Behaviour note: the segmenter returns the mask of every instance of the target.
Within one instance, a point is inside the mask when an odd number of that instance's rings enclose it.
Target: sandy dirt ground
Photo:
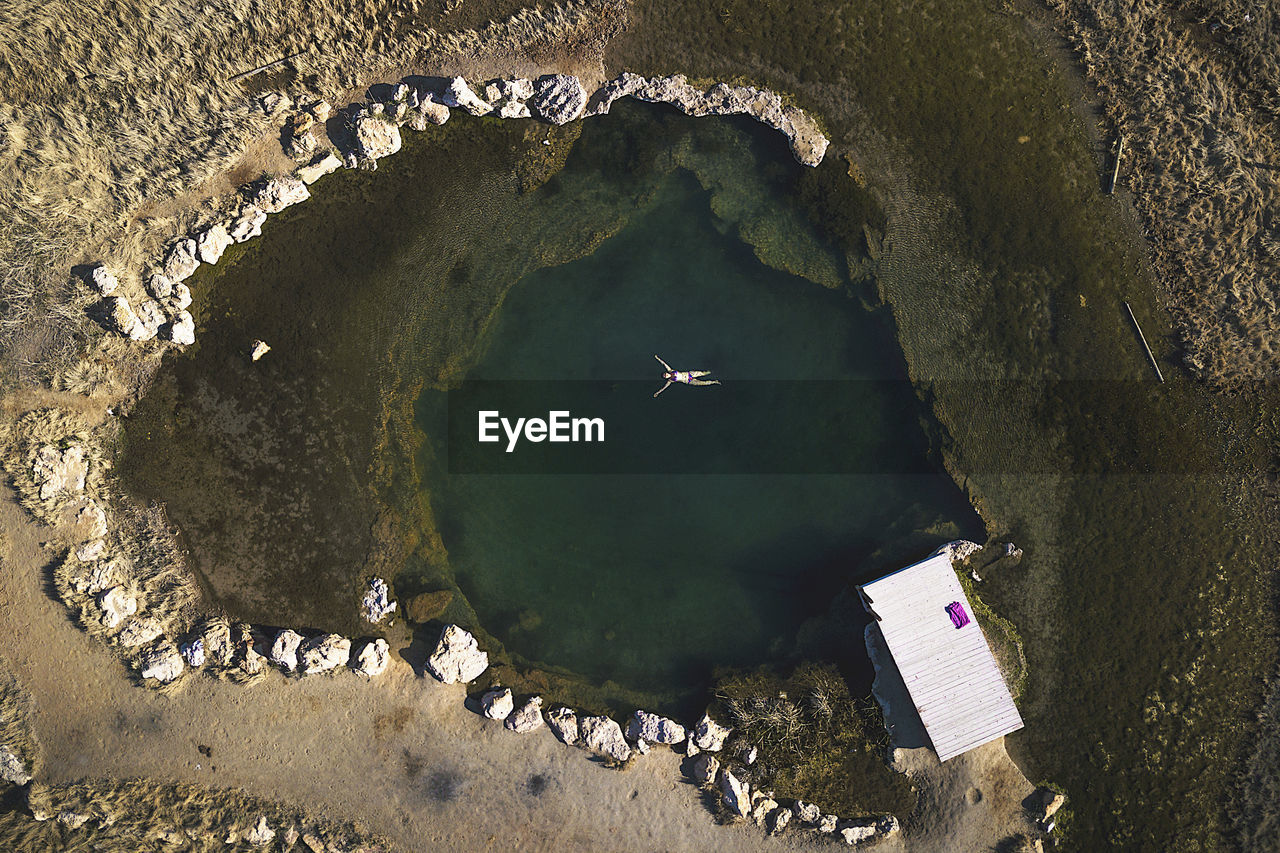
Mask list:
[[[12,560],[0,579],[0,607],[7,630],[0,635],[0,650],[35,700],[34,728],[43,746],[42,782],[56,783],[103,777],[184,781],[210,786],[236,786],[258,796],[302,805],[322,817],[351,821],[408,849],[632,850],[797,849],[831,846],[835,839],[804,832],[769,838],[752,824],[717,825],[710,796],[700,792],[680,770],[683,757],[659,747],[624,771],[610,770],[581,751],[560,744],[546,729],[520,737],[464,708],[462,687],[441,685],[420,673],[421,650],[395,642],[392,668],[371,685],[351,673],[293,681],[277,674],[250,688],[200,676],[187,678],[181,691],[168,696],[136,686],[113,653],[74,626],[63,607],[48,592],[44,568],[57,552],[7,493],[0,509],[0,526],[9,532]],[[905,836],[877,845],[879,851],[985,849],[1022,828],[1019,801],[1031,789],[997,742],[942,766],[929,749],[898,750],[898,765],[925,788],[920,809],[907,819]]]

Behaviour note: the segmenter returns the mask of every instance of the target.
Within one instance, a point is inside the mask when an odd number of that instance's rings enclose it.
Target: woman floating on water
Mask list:
[[[708,380],[700,378],[709,375],[710,371],[703,370],[693,371],[675,371],[655,353],[655,357],[665,369],[662,377],[667,383],[653,395],[654,399],[674,383],[684,384],[692,386],[705,386],[722,384],[717,380]]]

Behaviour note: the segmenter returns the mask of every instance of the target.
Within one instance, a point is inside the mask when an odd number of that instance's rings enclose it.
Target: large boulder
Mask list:
[[[376,624],[386,619],[397,609],[397,603],[389,601],[389,589],[386,581],[381,578],[375,577],[369,580],[368,588],[361,602],[361,612],[364,619],[369,623]]]
[[[8,747],[0,746],[0,779],[15,785],[25,785],[30,782],[32,777],[21,757],[11,751]]]
[[[278,633],[269,651],[269,661],[289,672],[295,671],[298,666],[297,652],[304,638],[300,634],[286,628]]]
[[[671,719],[663,717],[638,709],[628,721],[627,736],[632,742],[642,740],[651,743],[673,745],[683,742],[687,736],[685,728]]]
[[[351,641],[337,634],[326,634],[304,641],[299,647],[299,664],[303,674],[313,674],[331,671],[347,664],[350,657]]]
[[[294,204],[307,200],[311,196],[305,183],[297,177],[290,175],[270,178],[259,185],[251,200],[251,204],[259,210],[268,214],[277,213]]]
[[[147,340],[147,331],[125,296],[109,296],[101,304],[101,311],[104,318],[104,324],[110,329],[135,341]]]
[[[401,134],[396,124],[382,115],[364,114],[355,119],[353,130],[357,151],[363,157],[375,160],[398,152],[402,144]]]
[[[533,99],[533,105],[539,116],[552,124],[563,125],[582,116],[587,102],[587,94],[580,81],[575,75],[547,75],[540,78],[537,82]]]
[[[739,780],[729,769],[721,769],[719,776],[719,785],[725,806],[734,814],[741,817],[747,817],[751,811],[750,787],[746,782]]]
[[[505,718],[504,724],[505,728],[518,734],[528,733],[541,727],[543,723],[541,711],[543,700],[541,696],[532,696]]]
[[[90,286],[104,297],[112,295],[118,289],[118,280],[102,262],[95,264],[90,268],[86,277],[86,281]]]
[[[123,586],[114,586],[101,593],[98,597],[98,605],[102,612],[101,621],[104,627],[111,631],[122,624],[124,620],[134,615],[138,609],[138,600]]]
[[[61,494],[73,494],[83,492],[88,471],[88,461],[85,456],[84,448],[78,444],[62,449],[50,444],[45,444],[39,450],[32,465],[32,476],[41,500],[51,500]]]
[[[462,77],[452,77],[440,99],[445,106],[450,107],[460,108],[474,116],[486,115],[493,111],[493,105],[478,96]]]
[[[377,638],[365,644],[361,649],[351,667],[357,674],[370,678],[380,675],[384,672],[389,664],[389,645],[385,639]]]
[[[576,713],[570,708],[561,706],[553,709],[545,714],[545,719],[548,726],[556,737],[562,742],[569,746],[579,745],[580,739],[578,719]]]
[[[227,226],[229,236],[237,243],[243,243],[261,234],[261,228],[267,218],[267,213],[255,205],[248,205],[233,218]]]
[[[196,248],[199,259],[202,263],[213,264],[218,263],[226,248],[233,242],[225,225],[219,223],[215,223],[199,233],[196,238]]]
[[[481,699],[481,708],[485,717],[492,720],[503,721],[513,712],[514,706],[512,691],[508,688],[496,688],[486,692]]]
[[[116,637],[120,645],[126,648],[135,648],[152,642],[162,636],[164,630],[158,621],[150,617],[141,617],[130,620]]]
[[[445,683],[469,682],[479,677],[488,667],[488,654],[479,649],[475,637],[457,625],[451,624],[444,628],[435,650],[426,663],[427,670],[439,680]]]
[[[143,655],[141,659],[141,676],[145,679],[153,679],[161,683],[169,683],[177,679],[183,673],[185,666],[183,657],[172,643],[165,641]]]
[[[696,783],[702,786],[710,786],[715,780],[720,768],[720,761],[709,753],[703,753],[694,762],[692,769],[692,777]]]
[[[711,752],[716,752],[721,750],[732,729],[718,724],[705,713],[695,727],[690,737],[691,743],[701,750]]]
[[[173,343],[182,346],[189,346],[195,344],[195,333],[193,316],[187,311],[178,311],[177,317],[168,325],[168,336]]]
[[[631,756],[631,748],[624,737],[622,730],[618,723],[609,717],[597,716],[585,716],[579,718],[579,732],[582,744],[585,748],[620,762],[626,761]]]
[[[201,263],[197,255],[197,246],[196,241],[190,238],[183,238],[173,243],[165,257],[163,268],[163,274],[169,279],[174,282],[182,281],[190,277]]]

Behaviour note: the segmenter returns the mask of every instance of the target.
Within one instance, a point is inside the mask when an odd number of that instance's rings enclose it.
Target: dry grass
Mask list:
[[[1239,0],[1209,0],[1201,6],[1200,22],[1188,21],[1183,7],[1154,0],[1049,0],[1073,37],[1089,75],[1103,96],[1109,121],[1126,136],[1126,153],[1120,183],[1130,189],[1149,234],[1185,340],[1185,361],[1195,372],[1218,385],[1228,385],[1271,375],[1280,364],[1279,268],[1280,218],[1273,213],[1280,196],[1280,140],[1275,118],[1280,105],[1280,11]]]
[[[38,743],[30,726],[31,698],[8,670],[6,662],[0,658],[0,747],[21,759],[27,772],[34,775],[39,771],[40,753]]]
[[[16,423],[0,426],[0,439],[3,443],[2,462],[18,493],[21,504],[39,520],[47,524],[55,525],[66,520],[67,511],[81,503],[85,497],[92,497],[100,493],[102,484],[102,452],[99,443],[94,440],[87,426],[70,413],[54,408],[25,413]],[[41,495],[41,486],[32,470],[40,453],[47,445],[63,451],[77,446],[83,449],[88,465],[83,493],[63,490],[51,495]]]
[[[56,850],[65,852],[134,853],[145,850],[240,851],[283,848],[283,836],[291,827],[299,836],[310,835],[333,853],[373,853],[391,850],[390,844],[359,830],[355,825],[310,819],[297,810],[251,796],[239,790],[207,789],[189,785],[134,781],[121,782],[97,781],[65,785],[32,784],[28,797],[29,815],[14,811],[0,814],[0,846],[16,853]],[[262,815],[278,835],[270,848],[253,847],[244,838]],[[61,815],[87,817],[82,825],[74,829],[58,819]],[[292,849],[308,849],[299,840]]]

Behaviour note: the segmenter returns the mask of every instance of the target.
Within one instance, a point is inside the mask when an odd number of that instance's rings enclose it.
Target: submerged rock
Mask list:
[[[750,786],[736,777],[729,769],[721,769],[719,776],[719,784],[724,804],[731,812],[741,817],[747,817],[750,813],[751,809]]]
[[[692,772],[692,777],[696,783],[702,786],[710,786],[715,780],[720,768],[720,763],[718,759],[708,753],[704,753],[697,758],[693,765]]]
[[[382,674],[389,664],[389,645],[385,639],[378,638],[365,644],[360,651],[351,667],[357,674],[371,678]]]
[[[295,176],[281,176],[268,179],[260,186],[251,199],[251,203],[259,210],[268,214],[276,213],[310,198],[310,194],[305,183]]]
[[[495,688],[482,695],[481,702],[482,712],[486,718],[498,721],[504,720],[510,715],[514,708],[512,692],[509,688]]]
[[[412,622],[420,624],[434,620],[443,614],[453,599],[453,593],[449,590],[438,590],[438,591],[422,593],[409,600],[406,606],[406,616]]]
[[[165,641],[142,656],[141,661],[141,676],[146,679],[153,679],[161,683],[169,683],[177,679],[183,673],[185,665],[183,657],[172,643]]]
[[[299,634],[286,628],[278,633],[269,651],[269,658],[272,663],[291,673],[298,668],[298,659],[297,654],[299,647],[303,641],[303,637]]]
[[[578,719],[576,714],[571,708],[560,706],[546,713],[545,718],[547,724],[553,733],[561,742],[571,746],[580,745],[580,739]]]
[[[720,751],[723,747],[725,741],[731,733],[732,729],[718,724],[705,713],[695,727],[690,737],[691,743],[701,750],[712,752]]]
[[[397,609],[397,603],[389,601],[389,589],[387,583],[382,578],[374,577],[369,582],[368,589],[362,600],[361,607],[362,616],[367,621],[373,624],[377,624],[385,619]]]
[[[671,719],[663,717],[638,709],[628,721],[627,735],[631,741],[644,740],[651,743],[671,745],[683,742],[687,736],[685,728]]]
[[[587,102],[587,94],[578,77],[570,75],[546,75],[537,81],[533,105],[542,118],[556,125],[563,125],[582,116]]]
[[[444,628],[435,650],[426,663],[427,670],[439,680],[445,683],[469,682],[479,677],[488,667],[488,654],[479,649],[475,637],[457,625],[451,624]]]
[[[367,114],[356,119],[353,130],[358,154],[366,158],[374,160],[399,152],[402,144],[401,134],[395,123],[383,116]]]
[[[299,646],[298,653],[299,663],[303,674],[314,674],[331,671],[346,664],[350,657],[351,641],[336,634],[326,634],[305,641]]]
[[[528,699],[506,717],[504,724],[505,728],[518,734],[527,733],[541,727],[543,723],[541,711],[543,700],[541,696],[533,696]]]
[[[609,717],[597,716],[584,716],[579,719],[579,731],[582,745],[586,748],[620,762],[626,761],[631,756],[631,749],[623,736],[622,730],[618,723]]]
[[[215,223],[200,232],[196,239],[197,253],[201,262],[208,264],[217,264],[226,249],[233,242],[225,226],[220,223]]]
[[[197,255],[197,248],[196,241],[190,238],[183,238],[174,243],[170,248],[166,256],[163,267],[163,274],[173,282],[183,281],[191,275],[201,263]]]

